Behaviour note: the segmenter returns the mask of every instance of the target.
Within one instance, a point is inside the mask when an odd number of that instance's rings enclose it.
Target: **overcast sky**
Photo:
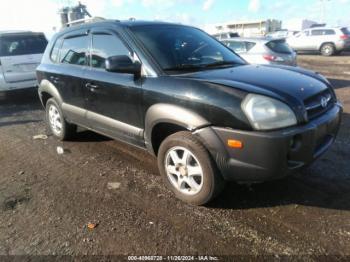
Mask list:
[[[285,0],[281,1],[271,0],[82,0],[81,2],[87,5],[90,12],[93,16],[100,16],[108,18],[125,19],[132,17],[138,19],[155,20],[161,20],[191,24],[197,26],[203,26],[207,24],[236,20],[245,20],[274,18],[282,20],[287,20],[297,18],[302,18],[320,21],[324,18],[330,25],[345,25],[350,26],[350,0]],[[64,5],[71,4],[75,4],[79,1],[71,0],[1,0],[0,13],[0,30],[21,29],[37,31],[43,31],[52,35],[52,28],[59,25],[59,18],[57,10]],[[325,12],[322,12],[324,6]]]

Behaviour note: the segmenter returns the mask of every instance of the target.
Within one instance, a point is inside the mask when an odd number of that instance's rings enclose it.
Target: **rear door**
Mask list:
[[[26,81],[31,81],[36,79],[36,74],[35,72],[36,68],[40,63],[43,54],[47,45],[47,40],[43,34],[32,34],[13,34],[3,35],[0,39],[0,59],[2,67],[3,75],[6,82],[11,83]]]
[[[86,115],[86,102],[85,100],[87,95],[83,80],[88,66],[88,55],[90,40],[87,29],[83,30],[75,31],[63,37],[60,50],[58,56],[56,64],[52,66],[49,78],[49,80],[58,90],[64,102],[62,107],[65,114],[72,122],[87,126]],[[52,55],[55,55],[54,49]]]
[[[322,44],[326,42],[333,42],[334,38],[333,38],[336,34],[334,30],[332,29],[313,29],[315,30],[311,30],[311,36],[312,40],[311,44],[312,50],[319,50]]]

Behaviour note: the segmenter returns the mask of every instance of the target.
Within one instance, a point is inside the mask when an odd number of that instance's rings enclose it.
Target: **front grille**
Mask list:
[[[335,101],[334,97],[329,89],[327,87],[327,89],[305,100],[304,103],[307,113],[308,119],[310,120],[315,118],[319,116],[334,106]]]

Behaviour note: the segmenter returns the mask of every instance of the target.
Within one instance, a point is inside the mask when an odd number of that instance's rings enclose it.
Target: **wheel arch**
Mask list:
[[[321,51],[323,46],[327,44],[330,44],[334,46],[334,47],[336,51],[336,46],[334,42],[329,41],[327,42],[322,42],[324,43],[320,44],[319,48],[319,51]]]
[[[51,82],[45,79],[40,82],[38,91],[40,100],[44,108],[46,107],[46,104],[47,100],[51,98],[55,98],[55,99],[59,105],[60,106],[61,106],[63,102],[62,98],[57,89]]]
[[[170,104],[157,104],[152,106],[147,110],[145,118],[145,131],[144,136],[147,148],[152,154],[157,155],[158,150],[161,143],[166,137],[170,135],[179,131],[183,131],[187,130],[192,132],[201,127],[209,126],[211,123],[197,113],[185,108],[178,106]]]

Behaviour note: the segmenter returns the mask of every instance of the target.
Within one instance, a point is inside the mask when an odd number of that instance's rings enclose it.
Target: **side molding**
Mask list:
[[[41,102],[43,104],[44,108],[45,106],[42,99],[42,93],[45,92],[49,94],[56,99],[56,100],[59,104],[61,106],[63,102],[63,100],[56,87],[49,81],[45,79],[41,81],[39,85],[38,91]]]
[[[174,124],[185,128],[190,131],[193,131],[199,128],[210,125],[210,123],[204,118],[198,114],[192,111],[175,105],[167,104],[155,104],[148,109],[146,113],[145,120],[145,134],[144,132],[146,146],[150,152],[154,152],[152,145],[152,133],[153,129],[157,124],[164,123]]]

